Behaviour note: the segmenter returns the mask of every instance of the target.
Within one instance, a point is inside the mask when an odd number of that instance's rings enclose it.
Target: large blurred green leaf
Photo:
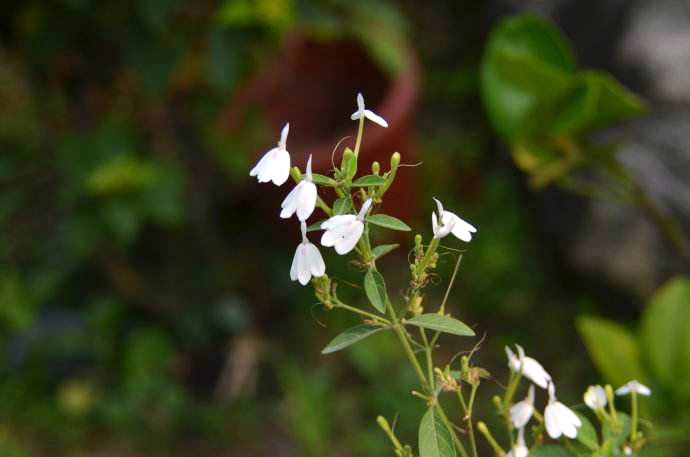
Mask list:
[[[523,15],[510,18],[502,22],[495,28],[487,45],[480,69],[480,87],[484,106],[495,129],[509,142],[519,136],[519,127],[524,121],[525,117],[540,99],[560,93],[568,83],[568,79],[575,71],[575,61],[571,47],[554,26],[542,18],[531,15]]]
[[[666,283],[652,298],[642,318],[640,331],[641,335],[641,348],[645,361],[656,378],[674,390],[682,389],[684,394],[690,393],[690,279],[683,277],[677,277]]]
[[[511,18],[503,22],[495,29],[487,46],[481,67],[481,92],[486,111],[496,130],[510,143],[523,142],[527,139],[538,139],[578,134],[641,114],[645,108],[642,101],[605,73],[594,71],[576,71],[575,61],[569,43],[555,27],[544,19],[529,14]]]
[[[577,321],[577,328],[583,340],[594,363],[606,381],[616,386],[622,385],[632,379],[645,379],[646,377],[641,366],[639,348],[631,332],[615,322],[592,316],[580,316]]]

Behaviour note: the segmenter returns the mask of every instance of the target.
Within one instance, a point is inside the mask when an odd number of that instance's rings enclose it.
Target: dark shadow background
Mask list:
[[[486,121],[479,98],[477,76],[479,60],[492,25],[504,16],[528,9],[551,17],[573,42],[580,64],[606,70],[651,104],[647,117],[603,134],[620,139],[622,156],[669,211],[690,222],[690,8],[682,1],[396,1],[328,0],[122,1],[56,0],[5,2],[0,13],[0,455],[14,457],[65,456],[380,456],[392,454],[373,419],[379,414],[398,419],[396,431],[413,444],[423,405],[408,394],[415,381],[392,337],[381,335],[341,353],[322,357],[321,347],[356,319],[319,308],[309,288],[290,282],[288,272],[299,235],[296,224],[278,220],[279,204],[290,186],[260,185],[247,173],[261,154],[274,144],[285,121],[292,122],[288,147],[297,166],[312,152],[318,172],[326,172],[335,143],[352,133],[356,91],[364,91],[368,104],[390,121],[391,129],[366,128],[362,163],[380,160],[386,170],[389,154],[399,149],[405,163],[423,166],[403,168],[385,206],[428,238],[433,195],[480,229],[467,248],[449,309],[488,337],[476,360],[497,376],[483,387],[478,416],[490,422],[497,420],[489,399],[506,375],[503,345],[518,341],[559,380],[559,399],[578,404],[586,385],[599,381],[573,323],[576,316],[589,311],[632,326],[654,288],[685,267],[638,212],[576,197],[556,189],[531,190]],[[406,251],[413,237],[401,236],[402,249],[382,261],[392,295],[406,288]],[[329,274],[359,284],[361,271],[329,252],[326,258]],[[451,254],[441,258],[438,283],[430,288],[429,303],[441,298],[455,261]],[[443,340],[445,357],[471,348],[473,341]],[[342,287],[343,296],[360,297],[358,289]]]

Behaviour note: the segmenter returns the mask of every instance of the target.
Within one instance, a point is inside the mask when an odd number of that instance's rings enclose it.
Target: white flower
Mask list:
[[[383,127],[388,127],[388,123],[383,118],[372,111],[365,108],[364,101],[362,94],[358,92],[357,99],[358,110],[350,116],[352,120],[358,120],[365,117],[377,124]]]
[[[599,385],[593,385],[589,386],[583,397],[585,403],[590,409],[595,410],[599,410],[604,408],[607,404],[607,398],[606,393],[603,387]]]
[[[250,172],[250,176],[257,176],[259,183],[272,181],[276,185],[280,186],[288,179],[290,168],[290,156],[286,148],[286,141],[289,130],[289,123],[287,123],[282,130],[280,140],[277,147],[273,148],[264,154],[264,155]]]
[[[506,345],[505,350],[509,360],[508,365],[513,372],[520,372],[541,388],[546,388],[551,380],[550,375],[545,370],[539,362],[532,358],[524,356],[524,351],[521,346],[516,344],[519,356],[516,356]]]
[[[359,240],[364,230],[364,225],[363,221],[366,214],[372,203],[372,199],[368,199],[363,204],[357,216],[350,214],[333,216],[321,224],[321,228],[325,230],[320,241],[322,245],[328,247],[334,246],[337,253],[343,255],[351,251]]]
[[[517,441],[514,447],[515,453],[514,455],[512,449],[505,457],[528,457],[529,451],[525,444],[524,437],[524,428],[520,427],[518,431],[518,436]]]
[[[620,387],[615,391],[616,395],[626,395],[632,392],[642,395],[647,396],[651,395],[651,389],[636,380],[632,380]]]
[[[448,211],[444,211],[443,207],[440,201],[435,198],[434,199],[437,205],[438,215],[432,212],[432,225],[434,237],[440,239],[451,233],[460,240],[467,242],[471,241],[473,232],[474,234],[477,230],[475,227],[463,220],[455,214]]]
[[[528,423],[534,412],[534,385],[530,385],[527,397],[521,401],[513,405],[510,410],[511,419],[515,427],[520,429]]]
[[[583,424],[578,417],[573,411],[563,404],[555,399],[555,386],[551,381],[548,386],[549,396],[549,400],[544,413],[544,418],[547,432],[552,439],[556,439],[563,435],[571,439],[577,438],[577,428]]]
[[[282,210],[280,214],[280,218],[289,218],[296,212],[299,220],[304,221],[309,218],[315,209],[317,197],[317,190],[316,186],[313,182],[312,171],[312,157],[310,154],[307,164],[306,175],[290,192],[283,201],[281,205]]]
[[[319,277],[325,275],[325,265],[322,257],[317,247],[308,240],[306,234],[306,224],[303,220],[301,223],[302,241],[297,247],[290,270],[290,277],[292,281],[298,280],[303,286],[308,283],[312,276]]]

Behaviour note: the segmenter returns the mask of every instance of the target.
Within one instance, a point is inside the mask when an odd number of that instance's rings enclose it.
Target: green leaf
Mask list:
[[[405,324],[409,324],[428,329],[447,333],[462,336],[474,336],[475,332],[468,326],[462,322],[449,316],[441,315],[433,313],[429,313],[414,317],[411,319],[405,321]]]
[[[404,231],[410,231],[411,229],[408,225],[396,218],[388,215],[382,214],[374,214],[366,217],[366,221],[372,224],[393,230]]]
[[[308,226],[307,228],[307,232],[311,232],[316,231],[323,230],[320,225],[328,219],[323,219]]]
[[[383,245],[379,245],[372,249],[372,253],[376,259],[377,259],[389,253],[395,249],[399,247],[399,244],[387,244]]]
[[[428,409],[421,421],[419,429],[419,457],[456,457],[455,449],[450,432],[433,408]]]
[[[555,136],[576,135],[642,114],[645,109],[644,103],[636,95],[629,91],[618,82],[603,72],[591,71],[583,71],[576,74],[565,88],[553,97],[543,97],[526,115],[524,121],[520,127],[522,137],[550,135]]]
[[[627,439],[630,434],[631,428],[631,417],[624,413],[618,411],[617,415],[619,423],[617,428],[610,425],[609,420],[602,425],[602,435],[607,449],[614,449],[619,448]]]
[[[634,338],[632,333],[617,323],[604,319],[591,316],[582,316],[577,319],[576,325],[579,332],[595,365],[607,382],[615,386],[621,385],[632,379],[636,379],[644,381],[646,377],[641,365],[638,345]]]
[[[333,205],[333,215],[340,215],[350,213],[352,209],[352,207],[348,198],[343,197],[336,200]]]
[[[508,19],[500,23],[492,33],[483,56],[480,68],[480,88],[484,105],[490,120],[499,134],[509,141],[517,137],[520,126],[524,121],[525,117],[540,99],[558,94],[567,86],[569,77],[574,73],[576,68],[573,52],[568,42],[555,27],[544,19],[533,15],[520,15]]]
[[[669,281],[654,294],[642,317],[640,329],[641,345],[643,356],[652,373],[669,388],[675,390],[685,388],[684,394],[690,395],[690,387],[687,381],[690,377],[690,279],[683,277],[677,277]],[[679,382],[686,379],[685,383]]]
[[[387,297],[386,288],[384,279],[380,273],[373,269],[369,269],[365,275],[364,284],[365,291],[368,298],[372,305],[381,313],[385,313],[388,298]]]
[[[329,354],[341,350],[366,338],[388,328],[382,326],[365,324],[361,324],[348,329],[336,336],[321,352],[323,354]]]
[[[529,451],[528,457],[573,457],[573,454],[563,447],[558,445],[547,445],[539,447],[533,448]]]
[[[333,187],[337,184],[336,183],[332,178],[319,174],[313,173],[312,176],[312,182],[313,182],[318,185]]]
[[[575,413],[583,424],[577,430],[577,434],[576,439],[592,451],[596,450],[599,446],[597,434],[596,430],[592,424],[587,417],[580,413],[575,410]]]
[[[376,175],[367,175],[359,178],[353,182],[351,186],[354,187],[379,186],[384,185],[387,181],[386,179],[380,176]]]

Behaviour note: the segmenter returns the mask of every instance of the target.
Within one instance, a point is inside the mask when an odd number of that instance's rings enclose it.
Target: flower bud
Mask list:
[[[372,173],[375,175],[379,175],[380,171],[380,165],[378,161],[375,161],[371,163]]]

